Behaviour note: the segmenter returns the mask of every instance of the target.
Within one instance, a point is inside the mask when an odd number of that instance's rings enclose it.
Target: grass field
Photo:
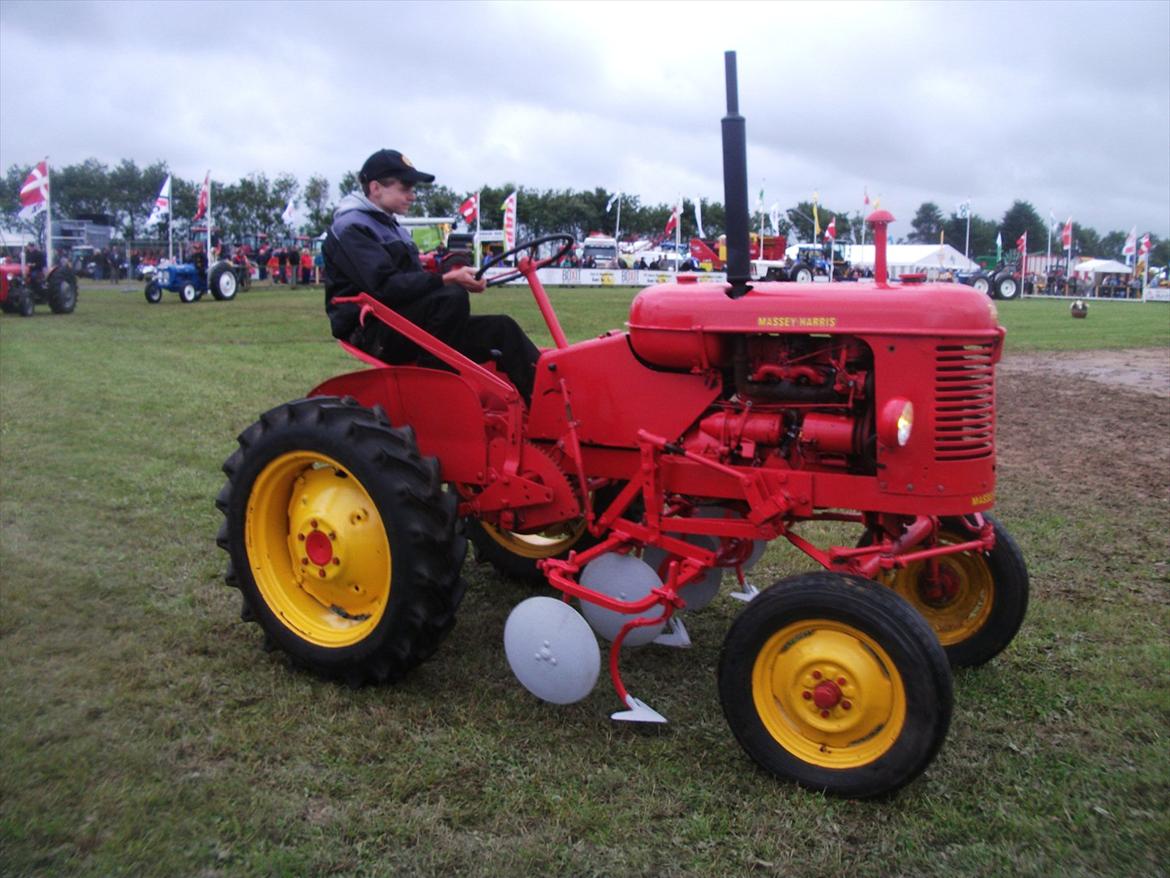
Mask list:
[[[230,303],[147,305],[140,292],[84,287],[75,315],[0,320],[0,875],[756,875],[1166,875],[1170,838],[1170,631],[1167,453],[1167,399],[1103,390],[1098,397],[1027,375],[1001,389],[1000,514],[1029,558],[1034,592],[1028,620],[1011,648],[986,667],[956,675],[956,711],[947,743],[927,774],[890,801],[857,804],[803,792],[755,770],[724,724],[713,675],[723,634],[739,605],[725,598],[687,622],[696,645],[689,651],[646,649],[624,663],[630,687],[673,721],[665,733],[648,737],[609,724],[615,701],[605,679],[587,700],[563,709],[539,703],[515,682],[504,659],[501,634],[507,613],[530,592],[469,561],[460,622],[434,658],[398,686],[351,689],[318,681],[261,649],[258,628],[238,621],[239,595],[221,582],[225,557],[213,542],[221,517],[212,505],[237,434],[263,411],[354,365],[329,339],[320,289],[246,292]],[[1170,346],[1170,307],[1094,302],[1089,321],[1068,320],[1064,301],[1001,303],[1011,353]],[[553,291],[567,335],[576,341],[624,323],[631,289]],[[541,344],[549,339],[526,292],[510,289],[474,299],[477,310],[512,312]],[[756,577],[765,581],[810,568],[810,562],[774,545]],[[1077,438],[1095,423],[1107,440]]]

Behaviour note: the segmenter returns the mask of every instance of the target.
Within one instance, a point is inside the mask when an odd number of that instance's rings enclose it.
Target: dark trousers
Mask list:
[[[474,361],[480,363],[494,360],[528,402],[531,398],[535,377],[535,366],[540,352],[515,321],[507,315],[470,316],[468,292],[458,285],[446,285],[414,302],[393,310]],[[437,365],[435,359],[390,327],[371,316],[349,338],[351,344],[389,364],[419,363],[423,365]]]

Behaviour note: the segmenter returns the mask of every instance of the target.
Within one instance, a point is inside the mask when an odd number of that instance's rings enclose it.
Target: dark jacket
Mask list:
[[[398,308],[442,287],[443,283],[440,275],[424,271],[421,266],[417,247],[406,230],[391,216],[361,195],[351,194],[342,199],[334,216],[334,221],[327,234],[323,248],[326,311],[329,316],[333,337],[347,339],[358,324],[358,307],[348,304],[335,306],[332,299],[367,292],[390,308]]]

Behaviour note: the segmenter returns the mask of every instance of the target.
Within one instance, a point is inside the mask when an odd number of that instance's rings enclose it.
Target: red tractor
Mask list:
[[[62,314],[72,313],[76,306],[78,291],[76,276],[68,265],[64,264],[54,267],[45,275],[40,271],[18,263],[0,264],[0,310],[6,313],[16,313],[26,317],[33,315],[36,304],[48,304],[53,313]]]
[[[729,570],[745,605],[726,635],[718,667],[718,692],[732,733],[759,766],[812,789],[859,798],[896,790],[925,769],[944,742],[952,712],[952,666],[982,665],[1006,647],[1022,623],[1029,582],[1021,553],[1003,526],[986,514],[995,500],[995,369],[1005,335],[986,296],[949,285],[887,285],[883,258],[872,284],[748,283],[745,125],[736,107],[734,55],[728,53],[728,115],[723,122],[730,253],[727,284],[676,283],[647,288],[632,301],[628,329],[569,345],[536,273],[574,245],[567,235],[530,241],[514,249],[518,264],[491,284],[525,276],[556,346],[542,352],[531,406],[492,365],[472,362],[366,294],[356,297],[365,318],[388,323],[448,367],[388,366],[353,350],[372,367],[329,379],[299,400],[273,408],[240,434],[217,505],[226,516],[217,541],[230,554],[227,581],[243,593],[243,617],[261,626],[267,642],[319,674],[353,683],[395,681],[431,655],[451,628],[465,587],[461,571],[469,538],[480,556],[508,575],[548,583],[561,597],[531,597],[514,608],[505,628],[505,652],[519,682],[543,700],[565,704],[587,696],[600,674],[599,636],[609,641],[608,671],[621,707],[614,720],[660,724],[665,718],[626,690],[619,667],[624,647],[689,644],[682,617],[711,603]],[[785,539],[819,568],[759,591],[745,578],[767,542]],[[882,258],[889,214],[871,216]],[[816,542],[825,521],[846,539]],[[538,260],[537,248],[552,242],[559,252]]]

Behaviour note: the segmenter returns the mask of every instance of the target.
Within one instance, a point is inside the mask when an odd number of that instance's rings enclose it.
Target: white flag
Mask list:
[[[769,209],[769,218],[774,235],[780,235],[779,227],[780,215],[780,206],[779,202],[774,202]]]
[[[1128,257],[1134,255],[1136,251],[1137,242],[1136,225],[1128,235],[1126,239],[1122,250],[1122,254]]]
[[[957,204],[957,214],[960,219],[964,219],[968,218],[970,206],[970,201],[968,200]]]
[[[294,208],[293,199],[290,199],[281,217],[282,224],[291,225],[294,219]]]
[[[701,210],[701,199],[697,196],[694,200],[694,207],[698,238],[704,238],[705,236],[702,223]]]
[[[168,175],[164,182],[156,199],[154,206],[150,215],[146,222],[146,227],[150,228],[157,224],[165,216],[169,218],[171,214],[170,204],[171,200],[172,177]]]
[[[608,201],[605,209],[608,214],[614,205],[620,198],[622,193],[619,191],[613,194]]]

